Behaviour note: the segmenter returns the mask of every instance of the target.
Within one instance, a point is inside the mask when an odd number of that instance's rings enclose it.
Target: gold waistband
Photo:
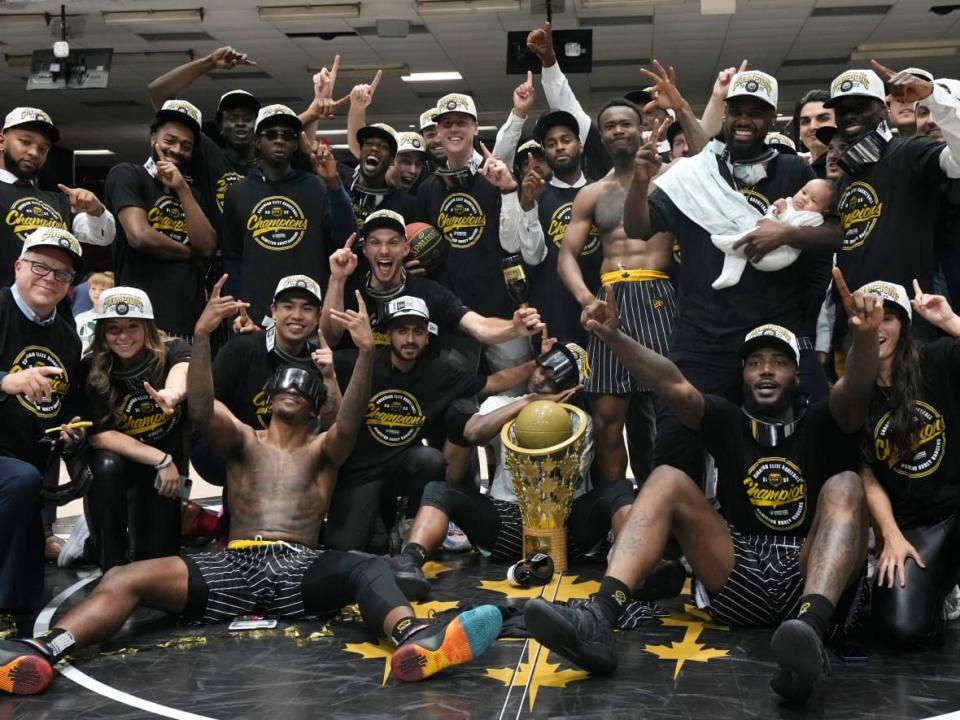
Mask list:
[[[608,272],[601,274],[601,285],[610,284],[620,282],[634,282],[658,280],[669,280],[669,274],[660,271],[641,269],[620,269]]]
[[[282,541],[257,539],[241,539],[239,540],[230,541],[227,546],[227,549],[232,550],[244,549],[282,544]]]

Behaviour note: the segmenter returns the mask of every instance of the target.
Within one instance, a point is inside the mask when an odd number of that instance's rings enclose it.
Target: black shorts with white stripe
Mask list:
[[[224,622],[241,615],[256,613],[278,617],[299,617],[305,613],[302,595],[303,580],[307,570],[325,553],[300,545],[285,543],[276,543],[226,551],[183,556],[189,570],[188,601],[185,615],[199,618],[206,622]]]
[[[668,355],[676,311],[676,293],[670,280],[656,279],[655,280],[618,282],[612,285],[620,313],[620,329],[646,347],[662,355]],[[646,390],[634,379],[612,351],[592,333],[588,341],[587,350],[592,372],[585,385],[586,392],[598,394],[626,394]],[[606,298],[605,291],[601,286],[596,296],[602,300]]]
[[[773,535],[748,535],[741,533],[731,526],[729,530],[734,548],[734,567],[726,583],[719,593],[710,593],[698,580],[695,584],[695,597],[698,607],[708,610],[714,621],[727,625],[748,627],[755,626],[775,627],[784,620],[796,616],[802,594],[804,581],[801,573],[799,557],[805,538]],[[856,628],[861,621],[867,593],[866,565],[859,581],[845,591],[838,604],[830,634],[834,635],[846,633]]]

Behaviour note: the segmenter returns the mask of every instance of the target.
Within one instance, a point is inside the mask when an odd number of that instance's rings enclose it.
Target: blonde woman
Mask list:
[[[181,506],[181,480],[188,472],[188,458],[184,444],[186,376],[191,347],[182,341],[168,339],[157,329],[150,300],[143,291],[130,287],[118,287],[104,291],[90,352],[84,357],[86,401],[85,413],[95,424],[90,433],[94,481],[84,503],[90,529],[93,555],[103,570],[128,561],[175,555],[179,549]]]

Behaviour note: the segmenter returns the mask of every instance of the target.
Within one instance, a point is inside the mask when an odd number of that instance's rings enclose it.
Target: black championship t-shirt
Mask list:
[[[176,242],[183,244],[188,242],[187,224],[184,210],[176,194],[154,179],[141,164],[122,163],[113,167],[107,175],[105,188],[106,204],[117,218],[117,232],[113,247],[113,259],[116,284],[136,287],[146,292],[153,305],[156,323],[160,329],[179,335],[192,336],[195,323],[205,304],[204,273],[194,259],[186,260],[161,258],[133,247],[128,240],[120,219],[120,213],[124,208],[135,207],[143,210],[151,227]],[[194,188],[193,193],[202,209],[203,200]]]
[[[0,181],[0,210],[3,214],[0,223],[0,288],[12,285],[14,281],[14,263],[21,253],[23,240],[31,233],[42,226],[71,231],[72,217],[67,196],[60,192],[50,192],[31,187],[18,187],[13,184]]]
[[[897,458],[889,438],[889,425],[891,406],[887,389],[878,386],[873,394],[867,427],[873,450],[870,465],[890,499],[896,521],[902,529],[935,523],[960,510],[960,447],[950,447],[950,438],[958,439],[957,430],[960,425],[960,342],[954,339],[940,339],[920,347],[923,387],[914,405],[916,432],[910,456]]]
[[[558,272],[557,263],[559,249],[572,215],[572,207],[574,199],[581,188],[562,188],[547,184],[538,200],[538,213],[547,249],[547,256],[540,264],[529,268],[531,291],[531,304],[536,307],[553,336],[565,341],[573,341],[584,346],[588,335],[580,323],[581,307],[561,280]],[[578,260],[584,282],[594,295],[600,287],[600,272],[603,256],[598,227],[592,223],[587,241]]]
[[[363,283],[360,288],[370,319],[376,345],[381,346],[389,345],[389,338],[380,326],[380,320],[383,316],[387,303],[394,298],[406,295],[422,299],[426,303],[431,321],[437,325],[439,335],[456,332],[463,317],[470,311],[457,296],[444,286],[428,278],[408,274],[401,285],[390,293],[379,295],[372,293],[367,283]],[[344,304],[346,309],[357,309],[356,299],[352,291],[345,291]],[[349,334],[345,331],[336,349],[346,349],[354,347]]]
[[[278,367],[292,365],[316,372],[310,356],[311,346],[307,345],[303,355],[295,358],[288,356],[283,358],[275,351],[267,350],[267,331],[235,336],[222,347],[214,360],[213,369],[215,397],[226,405],[229,410],[242,422],[256,429],[267,428],[271,415],[264,386]]]
[[[199,146],[194,150],[193,163],[195,185],[204,197],[207,215],[219,238],[222,234],[222,219],[225,195],[230,186],[241,180],[256,166],[255,162],[248,165],[231,163],[224,149],[206,135],[201,134]]]
[[[832,418],[826,398],[809,406],[799,428],[776,447],[761,447],[750,433],[747,420],[740,407],[718,396],[706,394],[701,437],[706,448],[716,461],[718,480],[717,492],[722,514],[737,530],[750,535],[771,535],[806,536],[815,513],[819,493],[826,480],[841,471],[856,470],[860,433],[845,434]]]
[[[437,423],[442,423],[447,409],[454,400],[478,394],[486,384],[486,377],[464,373],[437,358],[420,358],[409,374],[401,372],[392,366],[389,347],[376,350],[374,363],[371,398],[368,403],[365,424],[360,430],[354,449],[341,470],[339,482],[349,482],[349,476],[356,477],[375,470],[382,470],[387,462],[412,444],[431,434]],[[346,392],[357,356],[356,350],[345,350],[334,353],[336,371],[342,392]]]
[[[436,278],[450,289],[469,307],[485,317],[512,318],[516,305],[508,295],[501,267],[501,260],[505,255],[499,242],[499,225],[501,206],[501,192],[480,175],[473,175],[466,189],[448,189],[439,175],[434,175],[423,183],[417,194],[416,220],[431,224],[442,233],[450,245],[444,264]]]
[[[187,416],[186,401],[180,403],[171,415],[166,415],[146,391],[143,384],[150,377],[144,368],[137,371],[127,371],[117,366],[111,376],[111,383],[118,393],[119,415],[115,420],[112,415],[108,397],[93,392],[85,382],[90,364],[90,356],[84,359],[85,396],[84,415],[95,423],[90,433],[95,434],[107,431],[118,431],[145,444],[171,454],[178,462],[184,457],[183,432]],[[190,362],[191,346],[181,341],[174,340],[167,345],[165,362],[162,374],[164,379],[175,364]]]
[[[900,284],[909,290],[915,277],[923,288],[931,287],[934,264],[935,231],[940,203],[940,187],[947,179],[939,165],[939,157],[945,146],[923,135],[907,139],[895,138],[891,140],[880,159],[853,177],[843,176],[837,207],[843,233],[842,251],[837,253],[837,264],[850,288],[855,289],[871,281],[884,280]]]
[[[0,293],[0,370],[11,374],[35,367],[48,366],[60,368],[64,373],[51,379],[52,394],[49,400],[35,404],[23,395],[9,396],[0,394],[0,455],[15,457],[31,463],[43,472],[49,457],[49,447],[38,442],[46,430],[80,415],[80,357],[81,345],[72,321],[58,313],[54,322],[46,327],[38,325],[27,318],[18,307],[9,288],[1,288]]]
[[[358,237],[362,237],[364,225],[367,216],[377,210],[390,210],[401,215],[407,224],[411,223],[416,211],[416,201],[414,196],[405,191],[390,188],[380,197],[365,193],[355,184],[351,186],[348,182],[346,187],[351,187],[349,194],[350,196],[358,230]]]
[[[715,291],[711,285],[721,272],[725,255],[712,244],[709,233],[682,213],[662,190],[657,189],[649,197],[651,232],[672,232],[678,242],[682,261],[678,281],[678,302],[676,328],[671,347],[672,351],[728,352],[737,350],[748,331],[764,323],[776,323],[802,336],[810,265],[803,262],[805,253],[788,267],[774,272],[762,272],[748,264],[739,282],[730,288]],[[808,163],[796,156],[778,155],[767,165],[767,177],[752,187],[737,188],[757,211],[757,221],[763,216],[771,203],[780,198],[791,197],[814,176]],[[829,254],[824,254],[821,262],[830,264]],[[729,177],[725,164],[721,164],[721,173]]]
[[[259,325],[270,314],[270,306],[275,288],[282,277],[304,273],[325,287],[329,272],[328,256],[337,248],[331,246],[329,209],[326,188],[316,175],[294,170],[278,181],[268,181],[260,168],[255,168],[247,177],[231,186],[225,195],[221,246],[224,258],[241,262],[240,297],[250,304],[249,317]]]

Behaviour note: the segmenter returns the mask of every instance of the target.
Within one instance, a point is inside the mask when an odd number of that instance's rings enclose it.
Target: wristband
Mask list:
[[[172,455],[166,454],[161,462],[157,464],[153,465],[153,468],[159,471],[164,469],[172,464],[173,460]]]

